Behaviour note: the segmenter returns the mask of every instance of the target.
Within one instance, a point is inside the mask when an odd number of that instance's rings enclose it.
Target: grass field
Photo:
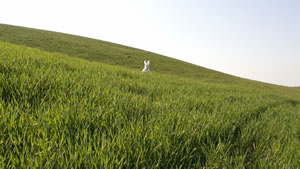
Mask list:
[[[0,42],[0,155],[0,168],[205,168],[300,168],[300,113],[299,100],[272,93],[268,90],[256,89],[237,85],[210,83],[153,72],[146,74],[134,69],[77,59],[57,53],[50,53],[40,50],[8,43]]]
[[[268,84],[244,79],[208,69],[164,56],[157,54],[129,47],[120,45],[98,40],[65,34],[34,29],[12,26],[10,25],[0,24],[0,41],[3,41],[30,47],[38,48],[44,51],[60,53],[72,57],[81,58],[86,60],[114,65],[117,65],[135,70],[141,71],[143,67],[143,60],[147,59],[151,59],[151,71],[154,72],[183,77],[208,83],[224,84],[228,84],[236,86],[242,86],[252,88],[261,89],[272,93],[297,99],[300,98],[300,92],[299,88],[291,88]]]
[[[239,78],[149,52],[93,39],[58,33],[0,24],[0,168],[169,168],[300,168],[300,89],[280,86]],[[144,59],[151,59],[151,73],[141,73]]]

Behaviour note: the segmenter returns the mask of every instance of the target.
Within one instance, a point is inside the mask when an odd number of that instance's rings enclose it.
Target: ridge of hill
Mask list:
[[[109,64],[122,66],[135,69],[142,70],[144,60],[151,59],[151,67],[153,72],[157,72],[179,76],[190,77],[195,78],[200,77],[209,81],[216,78],[211,78],[212,77],[217,77],[224,76],[225,74],[188,63],[150,52],[130,47],[112,43],[100,40],[67,34],[36,29],[0,24],[0,40],[3,41],[12,43],[41,49],[45,51],[62,53],[72,57],[76,57],[92,61],[96,61]],[[209,78],[205,78],[207,74],[209,74]],[[225,76],[234,77],[229,75]]]
[[[164,56],[146,51],[121,45],[103,41],[84,37],[36,29],[0,24],[0,41],[12,43],[40,49],[45,51],[61,53],[69,56],[113,65],[117,65],[141,71],[143,67],[143,60],[147,59],[151,59],[151,71],[170,75],[174,75],[174,77],[182,77],[212,83],[219,83],[237,86],[241,85],[247,87],[262,89],[262,90],[289,97],[296,99],[300,99],[300,91],[296,88],[280,86],[241,78],[216,71]]]

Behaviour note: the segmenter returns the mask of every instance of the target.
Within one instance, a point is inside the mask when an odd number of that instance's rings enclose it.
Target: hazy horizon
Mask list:
[[[12,0],[2,3],[0,14],[0,23],[28,27],[72,34],[98,39],[133,47],[161,54],[211,69],[248,79],[288,86],[300,86],[300,79],[298,78],[300,71],[298,64],[300,63],[300,2],[293,0],[281,1],[271,0],[262,2],[257,0],[240,2],[236,0],[220,1],[204,1],[188,0],[184,1],[174,0],[159,1],[155,0],[142,2],[137,0],[119,1],[115,0],[105,1],[98,1],[88,0],[83,2],[75,1],[45,1],[31,0],[25,1]]]

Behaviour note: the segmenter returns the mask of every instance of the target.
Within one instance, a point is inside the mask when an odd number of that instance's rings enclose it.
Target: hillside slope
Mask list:
[[[157,72],[169,74],[175,74],[179,76],[192,77],[205,77],[206,75],[219,77],[220,76],[224,76],[224,74],[201,67],[180,61],[153,53],[133,48],[98,40],[83,37],[60,33],[27,28],[13,26],[0,24],[0,40],[12,43],[19,44],[41,49],[45,51],[62,53],[72,57],[76,57],[92,61],[98,61],[104,63],[142,70],[143,66],[143,60],[147,59],[151,59],[152,63],[151,67],[153,72]]]
[[[45,51],[61,53],[70,56],[98,62],[121,66],[134,69],[138,71],[141,71],[143,67],[143,59],[150,59],[152,64],[151,67],[152,72],[157,72],[175,76],[174,78],[179,76],[180,77],[189,78],[203,82],[218,83],[262,89],[262,90],[285,96],[291,97],[296,99],[300,99],[300,90],[296,88],[283,87],[245,79],[233,76],[208,69],[171,58],[153,53],[133,48],[107,42],[83,37],[53,32],[8,25],[0,24],[0,41],[3,41],[27,46],[41,49]]]
[[[300,126],[299,101],[275,95],[261,90],[223,84],[214,84],[156,73],[143,73],[127,68],[73,58],[61,54],[44,52],[40,50],[8,43],[0,42],[0,168],[153,168],[296,168],[300,166]]]

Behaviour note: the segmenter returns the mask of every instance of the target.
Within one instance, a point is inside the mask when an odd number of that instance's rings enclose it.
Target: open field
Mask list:
[[[149,52],[129,47],[93,39],[54,32],[33,29],[0,24],[0,41],[3,41],[41,49],[42,50],[50,52],[62,53],[71,57],[76,57],[91,61],[105,63],[113,65],[117,65],[135,70],[141,71],[143,67],[143,60],[147,59],[151,59],[151,71],[154,72],[183,77],[207,83],[228,84],[235,86],[242,86],[252,88],[261,89],[264,91],[268,91],[274,94],[291,97],[291,98],[300,99],[300,90],[297,88],[278,86],[245,79],[233,76],[184,62],[164,56]]]
[[[229,83],[231,76],[224,75],[223,79],[203,81],[197,79],[180,77],[163,72],[141,73],[139,69],[111,65],[74,58],[58,53],[49,53],[41,50],[8,43],[0,41],[0,168],[204,168],[300,168],[300,100],[296,92],[300,90],[253,82],[248,82],[267,88],[242,85],[247,80],[236,78],[231,79],[238,84]],[[276,92],[272,92],[271,87],[275,88]]]

